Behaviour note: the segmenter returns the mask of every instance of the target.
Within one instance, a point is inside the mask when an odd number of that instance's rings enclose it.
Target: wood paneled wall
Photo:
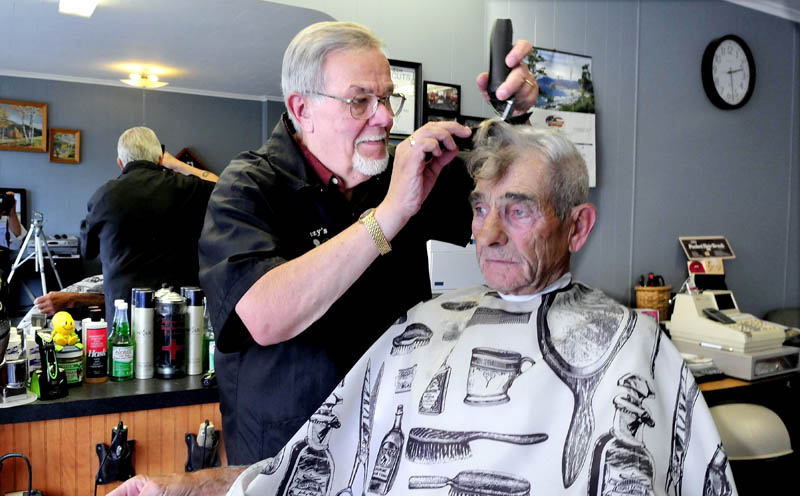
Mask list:
[[[187,449],[184,438],[186,433],[196,434],[201,423],[207,419],[221,430],[221,417],[218,403],[206,404],[84,417],[0,425],[0,455],[19,451],[29,458],[33,471],[33,488],[42,490],[46,496],[84,496],[93,494],[95,478],[99,463],[95,448],[97,443],[110,444],[112,430],[121,419],[128,428],[128,440],[135,440],[134,467],[136,474],[154,475],[185,471]],[[0,474],[0,493],[27,490],[27,468],[23,459],[7,459]],[[120,483],[97,486],[97,495],[105,495]],[[222,443],[219,454],[223,466],[228,464]]]

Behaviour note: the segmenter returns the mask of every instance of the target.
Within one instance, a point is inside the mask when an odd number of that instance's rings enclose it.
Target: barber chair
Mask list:
[[[789,494],[784,492],[786,488],[796,487],[797,455],[792,451],[789,433],[780,417],[770,409],[760,405],[747,403],[730,403],[715,406],[710,409],[728,457],[735,482],[741,496],[769,494]]]

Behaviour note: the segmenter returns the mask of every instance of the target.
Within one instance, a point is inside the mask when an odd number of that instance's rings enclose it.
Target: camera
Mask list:
[[[15,200],[14,196],[6,194],[0,194],[0,215],[8,215],[15,206]]]

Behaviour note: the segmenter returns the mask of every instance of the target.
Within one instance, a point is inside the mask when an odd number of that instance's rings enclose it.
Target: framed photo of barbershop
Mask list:
[[[461,99],[461,85],[428,81],[424,81],[423,85],[425,98],[424,105],[423,118],[424,122],[436,121],[457,120],[460,114],[461,107],[460,103]]]
[[[401,112],[395,116],[390,135],[391,138],[402,139],[408,136],[421,125],[421,87],[422,83],[421,76],[421,63],[389,59],[392,80],[395,86],[394,93],[401,93],[407,98]]]

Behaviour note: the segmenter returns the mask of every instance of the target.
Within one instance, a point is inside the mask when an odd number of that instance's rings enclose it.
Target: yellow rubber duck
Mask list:
[[[53,330],[52,333],[52,340],[55,344],[56,351],[60,351],[65,346],[74,346],[81,350],[84,346],[79,342],[79,338],[75,330],[74,320],[68,312],[64,311],[60,311],[55,314],[52,319]]]

